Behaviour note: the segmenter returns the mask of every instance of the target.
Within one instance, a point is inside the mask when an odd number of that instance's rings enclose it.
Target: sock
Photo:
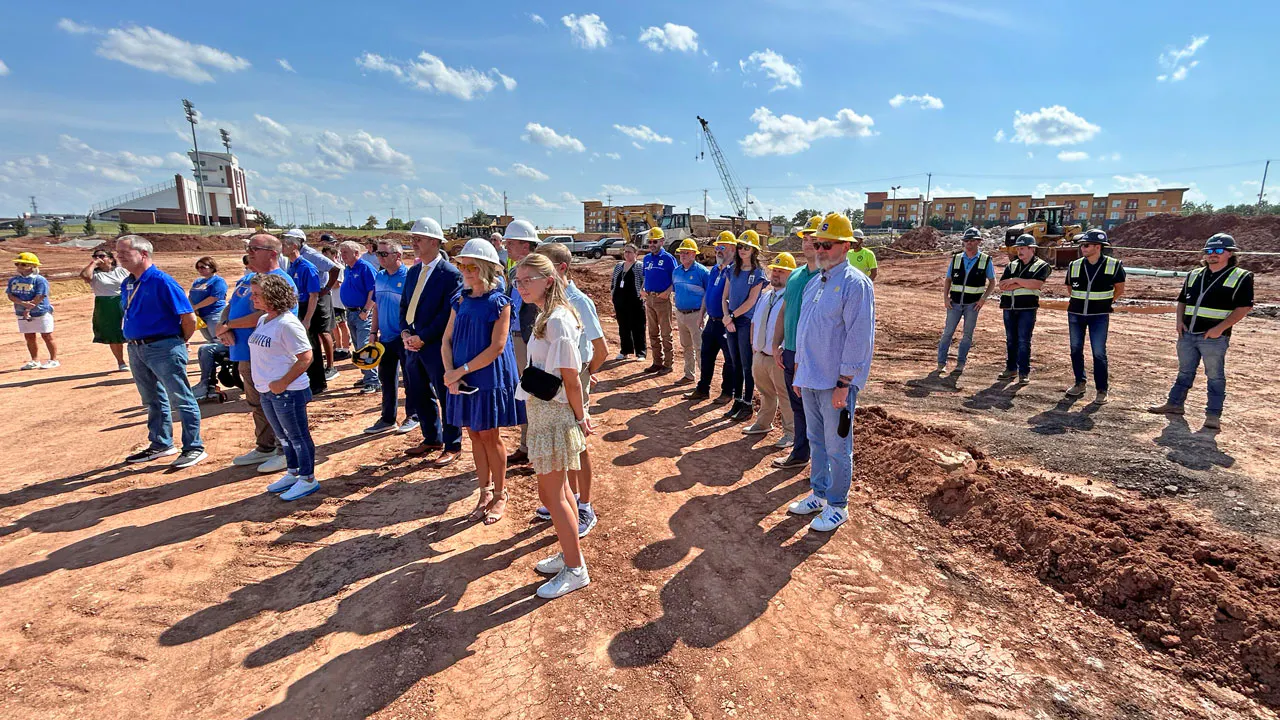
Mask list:
[[[591,502],[583,502],[579,500],[577,506],[579,510],[588,510],[588,511],[592,510]]]

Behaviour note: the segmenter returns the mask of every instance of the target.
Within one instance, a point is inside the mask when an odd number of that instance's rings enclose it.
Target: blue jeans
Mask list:
[[[352,308],[347,311],[345,320],[351,336],[353,346],[357,351],[369,343],[369,337],[371,329],[371,319],[367,318],[362,321],[359,316],[359,309]],[[378,382],[378,377],[376,369],[362,370],[362,376],[366,385],[372,384],[376,386]]]
[[[964,328],[957,355],[957,365],[965,365],[968,353],[972,343],[978,312],[977,304],[963,304],[953,303],[951,307],[947,310],[946,323],[937,351],[937,361],[939,365],[944,365],[947,360],[949,350],[954,334],[962,319],[964,323]]]
[[[1195,334],[1187,332],[1180,337],[1177,343],[1177,354],[1179,362],[1179,372],[1168,397],[1169,404],[1180,406],[1184,405],[1188,392],[1192,386],[1201,360],[1203,360],[1207,382],[1207,395],[1206,414],[1220,415],[1224,406],[1226,384],[1225,371],[1225,357],[1229,344],[1229,338],[1223,336],[1216,338],[1207,338],[1203,333]]]
[[[838,425],[841,412],[832,406],[832,389],[819,390],[801,388],[811,454],[810,481],[812,492],[836,508],[846,508],[851,482],[853,458],[853,431],[851,427],[848,437],[842,438],[838,436]],[[853,412],[856,402],[857,389],[850,387],[848,409]]]
[[[723,352],[725,359],[722,375],[721,390],[723,394],[731,394],[733,374],[733,360],[729,353],[726,338],[727,334],[721,319],[708,316],[702,332],[702,341],[700,351],[700,377],[697,389],[709,395],[717,357]]]
[[[1037,317],[1037,309],[1004,309],[1003,315],[1006,338],[1006,371],[1016,371],[1023,376],[1029,375],[1030,368],[1031,340]]]
[[[209,389],[214,385],[217,360],[217,356],[221,354],[229,357],[229,352],[226,346],[218,342],[212,342],[201,345],[198,349],[197,354],[200,371],[200,384]]]
[[[795,371],[795,351],[783,349],[784,379],[787,389],[787,396],[793,410],[795,433],[795,440],[790,457],[799,460],[808,460],[810,456],[810,447],[807,432],[807,424],[802,396],[797,396],[792,389]]]
[[[1075,382],[1082,383],[1086,381],[1084,362],[1084,340],[1087,329],[1091,346],[1096,391],[1108,392],[1108,364],[1106,352],[1106,345],[1109,328],[1109,314],[1097,315],[1082,315],[1068,312],[1070,340],[1070,353]]]
[[[287,469],[292,471],[301,478],[314,479],[315,446],[310,434],[308,425],[307,406],[312,397],[310,388],[279,393],[265,392],[260,395],[263,410],[278,439],[287,461]]]
[[[740,330],[733,332],[726,332],[726,344],[732,367],[730,391],[734,398],[748,403],[752,401],[754,389],[754,378],[751,370],[752,354],[750,335],[750,318],[742,318],[734,322]],[[728,366],[725,372],[729,372]]]
[[[173,446],[171,407],[171,397],[182,425],[182,443],[184,451],[204,449],[200,434],[200,412],[187,378],[188,355],[185,340],[176,336],[143,345],[128,344],[129,365],[142,402],[148,411],[148,437],[152,448],[165,448]]]

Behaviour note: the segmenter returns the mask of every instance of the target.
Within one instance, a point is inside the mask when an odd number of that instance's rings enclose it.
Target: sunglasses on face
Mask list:
[[[832,241],[813,241],[813,247],[818,250],[829,250],[835,247],[839,243]]]
[[[389,251],[377,251],[375,254],[379,257],[383,258],[388,257],[392,255],[396,255],[400,254]]]
[[[262,246],[251,246],[253,245],[247,247],[247,250],[251,252],[256,251],[267,251],[273,249],[268,247]]]
[[[461,271],[478,271],[479,267],[477,264],[471,263],[458,263],[457,266]]]
[[[106,259],[106,255],[97,254],[99,255],[94,255],[92,256],[94,260]]]
[[[209,265],[203,264],[198,264],[194,267],[198,270],[211,269]]]
[[[1228,251],[1223,248],[1211,248],[1203,250],[1206,255],[1219,255],[1223,254]]]

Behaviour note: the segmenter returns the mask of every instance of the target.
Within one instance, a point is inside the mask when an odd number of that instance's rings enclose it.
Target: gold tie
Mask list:
[[[428,265],[422,264],[420,274],[411,297],[406,314],[406,320],[412,324],[414,316],[429,273]]]

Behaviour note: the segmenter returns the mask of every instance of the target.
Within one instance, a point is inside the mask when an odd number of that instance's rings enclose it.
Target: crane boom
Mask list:
[[[745,219],[747,215],[747,210],[731,169],[714,136],[710,130],[708,122],[701,117],[697,116],[714,161],[730,203],[736,215]]]

